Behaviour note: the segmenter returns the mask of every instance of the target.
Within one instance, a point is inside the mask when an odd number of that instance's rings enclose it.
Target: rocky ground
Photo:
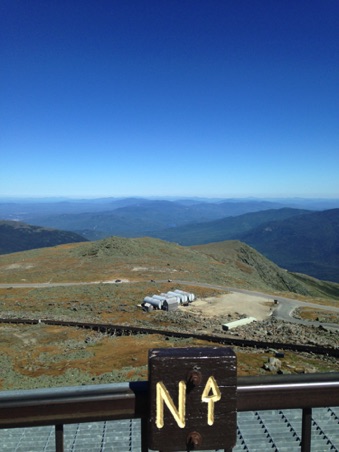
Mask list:
[[[276,320],[273,316],[263,320],[253,322],[247,325],[230,330],[226,332],[222,331],[222,323],[237,320],[240,318],[238,314],[230,314],[225,318],[221,320],[219,316],[199,316],[187,311],[179,311],[171,313],[158,312],[158,323],[161,324],[161,320],[165,321],[169,328],[176,331],[189,332],[200,334],[211,334],[227,337],[233,337],[257,341],[268,342],[274,342],[300,344],[337,348],[339,347],[339,336],[337,331],[326,328],[322,326],[307,326]]]
[[[278,320],[271,315],[274,304],[260,297],[246,296],[242,294],[226,294],[226,295],[208,298],[192,303],[189,308],[182,307],[177,311],[168,313],[159,311],[153,313],[153,319],[159,326],[164,325],[169,329],[184,332],[190,332],[198,334],[211,334],[222,337],[251,340],[261,342],[269,342],[327,347],[335,349],[339,349],[339,336],[337,331],[323,326],[309,326]],[[253,349],[239,347],[235,347],[242,363],[242,370],[251,374],[254,369],[256,374],[269,373],[308,373],[328,371],[339,371],[339,365],[337,357],[308,353],[290,352],[285,350],[265,349],[257,349],[255,353]],[[258,321],[224,332],[221,324],[234,321],[251,315],[257,317]]]
[[[224,295],[197,300],[188,307],[181,307],[178,311],[170,312],[163,312],[159,311],[153,314],[158,323],[166,323],[167,327],[186,332],[220,335],[258,341],[316,345],[335,348],[339,348],[339,336],[337,331],[321,326],[307,326],[278,320],[271,315],[274,306],[273,302],[264,297],[235,293],[230,293]],[[252,316],[258,320],[247,325],[225,332],[221,329],[223,324],[246,317]]]
[[[333,330],[325,328],[320,325],[319,327],[313,326],[306,326],[277,320],[272,318],[259,322],[255,322],[228,332],[226,334],[241,338],[259,341],[301,344],[337,348],[339,347],[339,336],[337,332]]]
[[[45,325],[41,323],[36,325],[0,325],[0,389],[11,389],[75,385],[147,379],[147,357],[149,348],[200,346],[211,346],[211,342],[198,340],[192,338],[182,339],[157,335],[113,336],[83,329]],[[62,320],[90,321],[147,327],[194,334],[215,335],[222,337],[242,338],[263,342],[274,342],[313,345],[335,348],[339,348],[339,334],[321,326],[317,327],[300,325],[275,319],[272,315],[273,301],[266,298],[232,293],[200,298],[190,305],[171,312],[160,311],[144,312],[135,303],[135,296],[113,306],[102,287],[102,299],[91,305],[92,292],[82,301],[59,301],[59,291],[54,300],[52,291],[43,313],[27,294],[24,308],[25,317],[36,318],[47,317]],[[338,359],[330,356],[294,352],[283,349],[233,347],[237,354],[239,375],[261,375],[269,373],[301,373],[339,371]],[[13,298],[13,290],[9,290],[11,297],[3,298],[3,308],[13,308],[3,312],[3,317],[18,317],[18,312],[22,315],[23,301],[17,306]],[[226,332],[222,330],[222,324],[251,315],[259,320]]]

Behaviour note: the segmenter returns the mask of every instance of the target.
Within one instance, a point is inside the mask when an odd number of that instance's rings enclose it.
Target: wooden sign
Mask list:
[[[200,348],[153,349],[149,351],[150,414],[149,421],[149,447],[154,450],[167,451],[175,451],[221,449],[230,449],[234,447],[236,442],[236,388],[237,384],[236,369],[236,356],[232,349],[219,347]]]

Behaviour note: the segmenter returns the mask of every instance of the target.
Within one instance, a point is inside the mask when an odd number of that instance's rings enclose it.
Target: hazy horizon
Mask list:
[[[260,197],[254,196],[244,196],[234,197],[228,196],[227,197],[221,196],[190,196],[180,195],[176,196],[170,195],[159,196],[155,195],[145,196],[141,195],[121,196],[57,196],[59,195],[51,196],[21,196],[17,195],[13,196],[2,196],[0,193],[0,202],[15,200],[16,201],[49,201],[53,202],[66,201],[100,201],[109,200],[132,199],[163,200],[173,201],[178,200],[190,200],[223,201],[282,201],[293,200],[297,201],[299,200],[307,202],[308,201],[339,201],[339,197],[331,196],[333,197],[301,196],[287,196],[289,197],[265,196]]]

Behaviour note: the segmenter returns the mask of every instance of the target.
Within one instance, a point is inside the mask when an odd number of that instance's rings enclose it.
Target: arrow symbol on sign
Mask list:
[[[207,419],[208,425],[213,425],[214,421],[214,404],[221,399],[221,393],[216,381],[214,377],[210,376],[207,382],[203,392],[202,395],[202,401],[208,404],[208,410]]]

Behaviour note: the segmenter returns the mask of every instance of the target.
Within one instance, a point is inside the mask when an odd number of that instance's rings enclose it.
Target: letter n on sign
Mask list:
[[[221,449],[232,449],[236,442],[236,388],[237,384],[236,369],[236,356],[232,349],[219,347],[154,349],[149,351],[150,412],[149,421],[149,447],[154,450],[171,451]]]

